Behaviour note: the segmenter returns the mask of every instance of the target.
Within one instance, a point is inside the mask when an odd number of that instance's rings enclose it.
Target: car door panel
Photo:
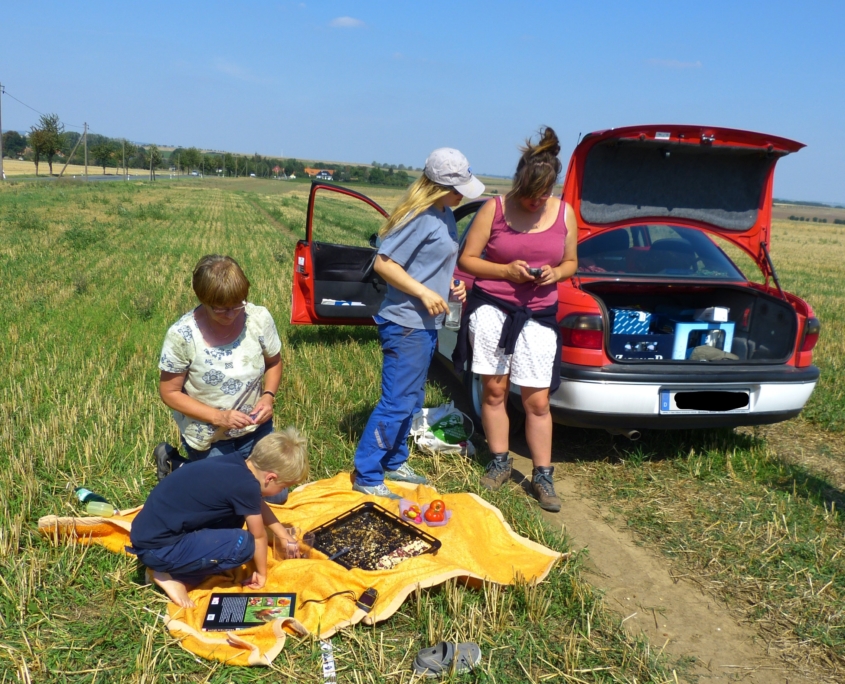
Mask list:
[[[293,298],[291,310],[291,324],[339,324],[360,325],[373,324],[372,317],[377,312],[386,291],[386,283],[373,269],[377,251],[372,247],[345,243],[361,239],[361,222],[347,216],[368,207],[379,220],[387,216],[387,212],[364,195],[340,186],[315,183],[311,186],[306,223],[306,239],[297,243],[294,259]],[[323,198],[327,192],[330,198],[347,200],[336,216],[325,209],[333,203]],[[331,242],[316,238],[326,232],[335,238]],[[322,203],[318,208],[318,195]]]

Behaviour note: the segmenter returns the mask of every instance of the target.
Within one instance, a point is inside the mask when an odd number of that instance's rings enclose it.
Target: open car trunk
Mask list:
[[[745,286],[738,285],[642,284],[611,282],[582,283],[582,289],[595,297],[603,306],[606,349],[610,358],[617,363],[688,363],[717,362],[721,364],[785,364],[794,353],[798,326],[797,315],[789,303]]]

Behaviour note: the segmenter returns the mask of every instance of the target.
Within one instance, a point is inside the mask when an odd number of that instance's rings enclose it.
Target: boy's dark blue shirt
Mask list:
[[[130,537],[133,547],[137,549],[152,549],[172,545],[188,533],[201,529],[230,529],[243,527],[245,516],[260,514],[262,499],[260,484],[239,454],[230,454],[185,464],[166,477],[153,489],[143,507],[132,523]]]

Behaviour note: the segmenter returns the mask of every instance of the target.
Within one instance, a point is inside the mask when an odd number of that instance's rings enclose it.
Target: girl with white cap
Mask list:
[[[410,187],[389,219],[378,232],[382,240],[374,266],[375,270],[388,284],[387,293],[375,319],[383,352],[382,395],[367,423],[356,451],[354,491],[394,499],[400,498],[385,486],[384,479],[420,484],[428,482],[409,466],[407,440],[413,415],[423,407],[424,385],[437,342],[437,333],[448,310],[447,300],[451,288],[461,300],[465,299],[464,283],[454,285],[452,281],[458,250],[457,226],[451,209],[459,204],[464,196],[472,200],[482,194],[485,186],[473,175],[465,156],[453,148],[440,148],[429,154],[423,173]]]

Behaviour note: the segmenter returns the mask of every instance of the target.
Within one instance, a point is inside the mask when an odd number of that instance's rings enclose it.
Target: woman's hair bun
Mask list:
[[[541,131],[541,137],[539,141],[536,145],[532,145],[530,139],[526,141],[526,147],[524,150],[527,156],[535,156],[548,153],[556,157],[561,151],[559,140],[554,130],[550,127],[544,127]]]

